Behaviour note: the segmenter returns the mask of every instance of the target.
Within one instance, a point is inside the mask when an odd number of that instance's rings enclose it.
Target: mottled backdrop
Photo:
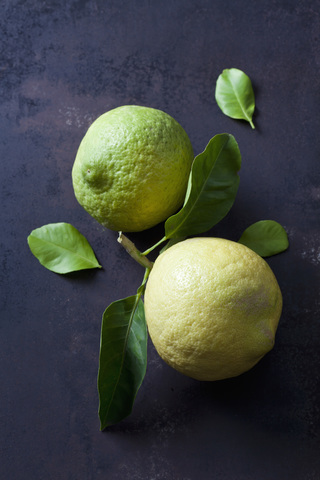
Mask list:
[[[0,422],[0,480],[98,480],[316,480],[320,478],[319,294],[320,242],[319,220],[320,190],[320,123],[319,116],[320,84],[320,0],[314,0],[0,0],[0,107],[1,217]],[[175,117],[188,132],[196,154],[201,152],[215,133],[231,132],[238,142],[243,158],[239,194],[231,213],[209,234],[237,240],[247,226],[260,219],[274,219],[286,227],[290,241],[290,250],[269,260],[283,292],[284,306],[275,348],[253,370],[235,379],[213,383],[202,383],[182,376],[165,365],[149,343],[147,373],[130,417],[102,433],[99,429],[96,381],[102,313],[110,302],[134,293],[142,279],[142,268],[129,258],[116,241],[117,234],[101,227],[77,203],[72,190],[71,171],[77,148],[89,125],[103,112],[123,104],[137,104],[160,108]],[[35,228],[58,221],[70,222],[87,237],[104,269],[60,277],[44,269],[28,250],[27,235]],[[215,80],[224,68],[239,67],[251,77],[256,97],[255,131],[248,124],[225,117],[214,101]],[[163,226],[130,237],[141,250],[151,245],[163,235]]]

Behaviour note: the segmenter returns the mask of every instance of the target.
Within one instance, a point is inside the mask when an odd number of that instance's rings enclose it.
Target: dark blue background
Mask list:
[[[0,55],[1,265],[0,378],[1,392],[0,415],[0,480],[44,479],[89,480],[315,480],[320,478],[319,294],[320,242],[319,220],[320,190],[320,74],[320,0],[116,0],[12,0],[0,2]],[[143,269],[128,257],[116,241],[116,233],[103,229],[76,203],[71,182],[71,171],[77,148],[89,125],[103,112],[123,104],[138,104],[162,109],[178,120],[189,134],[196,154],[200,153],[214,134],[225,132],[234,134],[243,156],[239,194],[231,213],[209,234],[237,240],[248,225],[260,219],[274,219],[286,227],[290,241],[289,251],[268,260],[278,279],[285,301],[275,347],[253,370],[237,378],[214,383],[203,383],[184,377],[165,365],[149,343],[147,373],[130,417],[101,434],[97,415],[98,401],[96,386],[101,316],[108,303],[134,293],[142,280]],[[104,269],[65,276],[57,276],[42,267],[27,248],[27,237],[34,228],[58,221],[70,222],[87,237]],[[223,68],[239,67],[251,77],[256,97],[255,131],[246,123],[223,116],[214,99],[215,82]],[[163,225],[146,232],[129,236],[142,251],[163,236]]]

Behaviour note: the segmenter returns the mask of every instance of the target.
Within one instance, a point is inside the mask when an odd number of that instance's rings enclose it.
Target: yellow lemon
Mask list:
[[[156,349],[165,362],[182,373],[199,380],[212,381],[236,376],[252,368],[274,345],[275,335],[282,309],[282,295],[275,276],[266,262],[249,248],[236,242],[218,238],[194,238],[180,242],[159,255],[151,271],[146,288],[145,297],[145,307],[146,319],[150,335]]]
[[[166,113],[153,108],[130,105],[116,108],[102,115],[90,126],[79,147],[73,167],[72,176],[75,195],[79,203],[99,222],[111,230],[131,232],[145,230],[163,221],[176,212],[183,202],[193,159],[193,150],[188,136],[179,123]]]

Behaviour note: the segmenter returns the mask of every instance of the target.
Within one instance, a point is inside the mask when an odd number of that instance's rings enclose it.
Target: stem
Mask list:
[[[163,238],[154,245],[142,253],[142,255],[147,255],[151,252],[157,247],[167,240],[167,238],[165,235]]]
[[[139,295],[139,298],[144,294],[146,286],[146,283],[149,276],[151,270],[148,268],[146,268],[144,276],[142,283],[138,289],[137,291],[137,295]]]
[[[129,240],[126,236],[121,233],[123,232],[119,232],[119,236],[117,240],[125,249],[130,256],[142,266],[147,269],[151,270],[153,266],[153,263],[143,254],[135,247],[134,243]]]

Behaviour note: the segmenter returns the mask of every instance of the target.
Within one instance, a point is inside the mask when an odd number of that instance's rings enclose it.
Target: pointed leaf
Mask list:
[[[56,273],[63,274],[85,269],[97,268],[101,268],[90,245],[84,236],[74,227],[67,223],[55,223],[43,226],[32,231],[28,238],[28,243],[31,251],[43,266]]]
[[[239,183],[239,177],[237,173],[240,169],[241,165],[241,155],[236,141],[232,135],[228,134],[219,134],[212,138],[204,151],[195,158],[193,164],[185,203],[181,210],[176,214],[168,218],[165,224],[165,234],[168,239],[174,238],[185,237],[202,233],[210,229],[221,220],[228,213],[234,202]]]
[[[218,105],[224,114],[235,119],[240,119],[248,121],[253,129],[255,128],[252,119],[255,107],[255,98],[250,78],[241,70],[234,68],[222,70],[224,71],[218,78],[216,85],[215,97]]]
[[[102,322],[100,352],[98,380],[99,404],[99,414],[101,426],[101,430],[112,424],[119,422],[131,413],[135,397],[145,375],[147,359],[147,331],[144,313],[144,306],[139,294],[112,303],[104,312]]]
[[[245,245],[254,251],[262,257],[268,257],[285,251],[289,245],[287,234],[284,228],[277,222],[270,220],[265,220],[263,221],[259,221],[253,224],[244,231],[238,242]]]

